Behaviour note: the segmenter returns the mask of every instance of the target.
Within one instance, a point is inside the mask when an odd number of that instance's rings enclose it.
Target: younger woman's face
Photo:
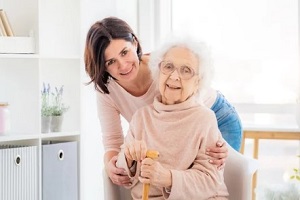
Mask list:
[[[137,53],[137,42],[132,43],[128,41],[121,39],[115,39],[110,42],[104,53],[105,59],[105,61],[106,71],[120,82],[126,82],[131,81],[135,79],[138,73],[139,67],[139,59]]]

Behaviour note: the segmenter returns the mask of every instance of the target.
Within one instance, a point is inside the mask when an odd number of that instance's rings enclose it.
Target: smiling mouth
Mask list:
[[[182,88],[177,86],[166,84],[167,87],[171,89],[180,89]]]
[[[133,69],[132,67],[130,70],[126,72],[120,73],[122,75],[128,75]]]

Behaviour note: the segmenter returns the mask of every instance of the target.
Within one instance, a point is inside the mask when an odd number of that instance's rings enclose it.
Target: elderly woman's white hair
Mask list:
[[[171,49],[175,47],[183,47],[188,49],[195,54],[195,55],[198,59],[199,66],[197,67],[198,71],[194,72],[198,75],[200,79],[198,87],[198,96],[200,92],[200,96],[201,94],[201,89],[206,88],[204,87],[209,87],[212,79],[213,73],[213,68],[209,49],[207,45],[205,43],[197,41],[197,40],[190,37],[185,37],[183,38],[172,36],[169,40],[162,45],[155,51],[151,53],[149,64],[150,68],[151,68],[154,81],[158,81],[159,77],[159,63],[163,60],[166,53]]]

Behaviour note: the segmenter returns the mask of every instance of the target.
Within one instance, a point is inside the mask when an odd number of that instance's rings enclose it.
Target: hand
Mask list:
[[[130,167],[130,165],[132,162],[133,161],[139,161],[143,160],[146,156],[147,148],[146,143],[142,140],[134,140],[128,143],[125,143],[124,148],[124,153],[127,159],[128,163],[128,167]]]
[[[228,149],[226,145],[226,142],[222,141],[218,141],[214,147],[208,147],[206,150],[206,154],[210,156],[209,161],[210,163],[218,166],[218,169],[222,169],[225,165],[225,161],[228,156]]]
[[[113,156],[115,157],[112,157],[105,167],[106,168],[106,172],[113,183],[120,186],[129,186],[131,185],[131,181],[126,172],[124,169],[118,168],[116,166],[117,156]]]
[[[154,160],[150,158],[146,158],[142,161],[141,166],[141,173],[139,179],[140,182],[143,183],[148,183],[152,185],[154,185],[158,187],[168,187],[172,186],[172,180],[171,171],[162,166],[159,162]]]

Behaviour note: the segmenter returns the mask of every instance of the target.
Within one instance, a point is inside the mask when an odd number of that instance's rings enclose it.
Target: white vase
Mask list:
[[[60,132],[61,130],[63,119],[63,115],[59,116],[52,116],[50,130],[52,132]]]
[[[42,116],[41,119],[41,132],[44,133],[48,133],[50,132],[51,120],[52,117],[50,116]]]

